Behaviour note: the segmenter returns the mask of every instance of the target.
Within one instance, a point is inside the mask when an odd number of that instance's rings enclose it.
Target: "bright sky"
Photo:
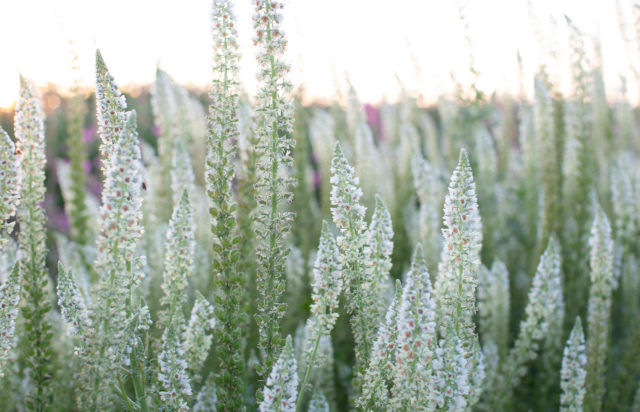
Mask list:
[[[378,102],[384,97],[392,99],[399,93],[397,75],[407,89],[420,92],[429,100],[451,89],[450,72],[454,72],[464,84],[468,84],[468,54],[458,10],[460,4],[464,5],[482,90],[518,91],[518,68],[516,56],[519,49],[523,60],[527,88],[532,89],[531,76],[539,64],[541,51],[534,39],[532,19],[526,0],[441,1],[433,0],[285,0],[284,23],[289,42],[289,55],[294,83],[304,83],[310,98],[326,98],[334,95],[336,78],[343,80],[347,74],[363,101]],[[0,106],[10,105],[17,97],[19,72],[43,86],[51,82],[67,88],[73,81],[70,49],[80,56],[81,80],[86,85],[94,84],[94,48],[99,47],[119,86],[150,83],[153,79],[157,62],[181,84],[206,86],[210,80],[211,44],[209,24],[210,0],[25,0],[15,1],[3,0],[0,9]],[[569,15],[584,32],[601,40],[607,85],[614,95],[619,86],[619,73],[628,75],[628,57],[625,53],[616,15],[616,2],[611,0],[535,0],[533,9],[547,34],[552,33],[549,16],[557,19],[556,40],[549,43],[566,49],[567,37],[563,14]],[[250,92],[255,89],[251,19],[252,5],[251,0],[237,0],[236,9],[242,54],[241,81]],[[619,0],[626,11],[630,0]],[[633,17],[627,13],[625,19],[632,23]]]

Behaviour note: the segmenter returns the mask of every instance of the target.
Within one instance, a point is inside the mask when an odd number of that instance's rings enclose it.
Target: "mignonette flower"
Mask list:
[[[215,325],[214,310],[212,305],[204,298],[200,292],[196,292],[196,297],[187,328],[184,333],[183,340],[183,346],[184,356],[190,369],[195,373],[207,357],[212,341],[212,336],[207,332],[213,329]]]
[[[45,141],[44,118],[34,85],[21,76],[20,97],[16,106],[15,122],[16,151],[19,164],[20,196],[20,204],[17,210],[17,219],[20,223],[19,244],[20,266],[23,298],[21,314],[25,319],[20,348],[24,350],[23,356],[27,364],[38,365],[38,369],[30,368],[27,374],[30,380],[28,397],[33,409],[44,409],[51,390],[50,383],[54,370],[52,366],[50,344],[52,336],[51,324],[46,315],[50,310],[50,286],[48,282],[49,275],[46,265],[47,248],[46,243],[46,218],[42,203],[45,199]]]
[[[162,338],[162,347],[158,357],[159,368],[158,379],[160,386],[160,390],[159,394],[164,406],[171,410],[183,412],[189,410],[188,406],[192,394],[190,380],[187,371],[187,363],[184,358],[184,351],[180,343],[180,330],[182,325],[178,324],[170,324],[164,331]]]
[[[287,336],[285,345],[268,378],[263,390],[263,400],[258,407],[261,412],[294,412],[296,409],[296,400],[298,393],[298,379],[297,366],[293,349],[291,336]]]
[[[15,146],[7,133],[0,127],[0,254],[2,254],[7,241],[4,236],[10,235],[12,231],[14,223],[8,221],[16,213],[16,209],[19,199],[19,187],[18,173],[19,167],[18,158],[15,153]]]
[[[73,277],[71,271],[65,269],[61,262],[58,266],[58,282],[57,287],[58,303],[61,309],[61,314],[62,318],[67,325],[70,336],[79,336],[86,339],[85,334],[91,325],[89,315],[85,301]]]
[[[418,245],[412,261],[411,269],[407,275],[398,312],[397,323],[397,337],[394,345],[395,363],[393,374],[394,383],[392,405],[393,409],[426,410],[433,407],[433,392],[428,388],[433,388],[434,352],[436,348],[436,340],[435,303],[432,297],[432,287],[420,245]]]
[[[185,189],[174,209],[166,236],[165,266],[162,287],[164,294],[161,299],[161,304],[165,307],[160,316],[163,326],[167,326],[171,322],[179,323],[183,322],[182,308],[186,300],[184,291],[192,271],[195,248],[195,225],[192,205],[187,190]]]
[[[259,331],[259,349],[263,358],[258,373],[266,377],[283,343],[279,328],[280,320],[284,317],[286,306],[283,296],[286,289],[285,274],[285,265],[288,248],[284,245],[284,240],[290,229],[294,213],[285,206],[293,200],[291,188],[295,182],[288,174],[293,162],[292,155],[294,141],[290,136],[292,121],[291,85],[287,78],[289,68],[284,59],[286,41],[281,23],[283,4],[274,0],[256,0],[253,22],[256,35],[254,42],[258,49],[257,57],[259,90],[256,95],[257,107],[257,130],[258,138],[255,192],[257,207],[254,223],[256,238],[255,248],[258,264],[256,281],[258,294],[256,321]]]
[[[589,245],[591,249],[590,262],[591,271],[590,275],[591,281],[587,314],[587,372],[586,383],[585,408],[592,410],[600,410],[602,398],[605,390],[605,362],[608,349],[609,324],[611,311],[612,291],[614,279],[613,274],[613,242],[611,236],[611,228],[607,217],[603,210],[598,205],[593,223],[589,240]]]
[[[402,300],[402,286],[400,280],[396,280],[395,289],[395,295],[387,310],[385,320],[379,327],[376,340],[373,346],[371,355],[368,367],[365,372],[361,389],[361,394],[357,402],[357,406],[367,411],[373,405],[377,405],[380,409],[387,410],[390,408],[389,402],[390,398],[388,387],[392,385],[393,373],[396,351],[395,349],[398,336],[397,317],[399,308]]]
[[[354,169],[349,165],[340,145],[336,143],[331,165],[331,177],[330,182],[332,186],[331,193],[331,198],[333,221],[343,234],[362,232],[365,228],[364,218],[365,212],[365,208],[359,202],[362,195],[362,191],[359,186],[359,180],[355,173]]]
[[[336,241],[332,234],[327,222],[323,221],[322,233],[314,266],[313,268],[312,297],[311,313],[318,320],[320,328],[322,329],[321,333],[329,333],[332,329],[338,316],[337,310],[338,304],[338,299],[342,291],[343,280],[342,277],[342,266],[339,260],[339,252]]]
[[[0,377],[4,376],[5,366],[17,341],[15,335],[15,324],[18,314],[18,306],[20,302],[20,281],[18,264],[16,264],[6,280],[0,287]]]
[[[569,338],[564,349],[560,375],[562,392],[560,400],[561,405],[560,410],[563,412],[578,412],[583,410],[583,401],[585,393],[586,366],[587,361],[585,341],[580,318],[577,317]]]
[[[448,326],[452,325],[453,329],[463,342],[464,347],[470,349],[475,331],[473,320],[476,310],[475,296],[477,281],[477,273],[480,263],[480,251],[482,239],[482,228],[478,208],[474,181],[466,151],[462,150],[458,164],[452,175],[444,206],[444,227],[442,231],[444,242],[435,290],[438,312],[438,319],[442,335],[446,337]]]
[[[101,138],[100,153],[103,160],[102,164],[103,174],[107,171],[112,154],[114,145],[119,141],[122,135],[126,133],[125,129],[126,117],[126,100],[124,95],[120,91],[115,83],[114,78],[110,74],[99,50],[96,50],[96,112],[100,138]]]

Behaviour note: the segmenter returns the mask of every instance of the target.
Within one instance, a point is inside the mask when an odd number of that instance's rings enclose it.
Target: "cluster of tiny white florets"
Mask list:
[[[630,177],[626,169],[616,164],[611,171],[611,185],[612,203],[615,214],[615,231],[616,239],[622,243],[628,243],[632,242],[636,233],[636,204],[634,196],[634,192]]]
[[[321,331],[317,331],[322,334],[329,333],[332,329],[337,319],[338,315],[336,310],[338,306],[338,300],[342,290],[343,281],[342,274],[342,266],[339,260],[339,250],[335,239],[332,234],[327,222],[323,221],[322,233],[314,266],[313,268],[312,295],[313,304],[311,306],[311,313],[319,323]]]
[[[161,304],[165,307],[160,317],[164,327],[170,322],[183,323],[182,308],[186,300],[184,290],[193,268],[193,258],[195,251],[195,225],[193,211],[187,190],[185,189],[175,207],[170,221],[166,237],[165,266],[162,287],[164,294],[161,299]]]
[[[158,380],[161,386],[159,394],[161,399],[168,410],[183,412],[189,410],[188,405],[188,401],[192,394],[191,386],[187,370],[187,363],[184,358],[184,351],[180,343],[180,330],[183,325],[174,325],[172,324],[164,330],[162,338],[162,348],[158,357],[159,369]]]
[[[598,205],[593,223],[589,240],[589,245],[591,249],[590,260],[590,272],[591,285],[589,293],[587,316],[587,329],[589,333],[587,341],[587,370],[585,404],[587,408],[599,406],[605,390],[605,362],[607,353],[613,282],[613,242],[611,236],[611,229],[608,218],[602,209]]]
[[[358,369],[366,367],[368,361],[370,342],[375,335],[377,324],[372,327],[363,319],[368,315],[366,309],[371,302],[367,302],[364,296],[369,290],[367,271],[367,257],[365,252],[366,238],[365,208],[361,204],[362,191],[358,185],[359,180],[346,158],[339,143],[335,147],[331,167],[331,208],[333,219],[341,234],[337,239],[344,276],[345,288],[351,320],[352,328],[356,344],[356,363]]]
[[[560,410],[563,412],[578,412],[583,410],[583,401],[585,393],[586,366],[587,360],[586,353],[585,340],[580,319],[578,316],[565,347],[563,354],[561,373],[561,386],[562,392],[560,400],[561,405]]]
[[[296,400],[298,392],[298,379],[297,366],[292,343],[291,337],[288,335],[285,345],[268,378],[263,390],[263,400],[258,407],[261,412],[294,412],[296,409]]]
[[[364,312],[368,315],[369,328],[375,329],[383,319],[386,305],[380,305],[387,297],[390,284],[389,279],[389,272],[392,266],[391,257],[393,249],[393,228],[390,213],[381,198],[377,194],[375,197],[375,208],[369,228],[366,234],[366,244],[364,251],[366,258],[365,262],[367,266],[368,272],[366,278],[366,283],[361,286],[366,290],[364,301],[370,304],[368,308],[364,308]]]
[[[140,193],[142,184],[140,148],[135,130],[135,112],[128,112],[126,116],[127,120],[124,126],[126,130],[111,149],[111,158],[107,163],[104,186],[102,193],[102,202],[99,225],[101,233],[98,242],[98,249],[101,255],[98,264],[104,275],[113,271],[123,271],[124,263],[133,259],[137,248],[137,242],[142,233],[142,198]],[[130,280],[125,274],[119,272],[118,276],[123,287],[127,287]]]
[[[0,377],[4,375],[4,367],[9,357],[10,353],[16,342],[15,333],[15,324],[18,313],[18,305],[20,301],[20,280],[18,268],[16,264],[6,280],[0,287]]]
[[[17,215],[21,224],[20,233],[20,249],[27,259],[32,260],[28,265],[21,265],[25,271],[29,267],[44,274],[44,269],[46,255],[45,220],[44,209],[40,206],[45,197],[45,137],[43,116],[39,100],[35,94],[34,87],[28,80],[21,78],[20,98],[17,103],[15,111],[16,159],[20,166],[19,172],[20,188],[20,204]]]
[[[6,241],[5,236],[11,233],[13,228],[13,223],[8,220],[15,214],[18,201],[19,185],[18,174],[17,172],[19,168],[18,159],[15,153],[15,146],[7,133],[0,127],[0,253],[3,252]]]
[[[407,274],[397,318],[397,338],[394,345],[395,357],[395,366],[393,372],[394,380],[392,405],[395,410],[426,410],[433,406],[433,392],[424,388],[433,386],[433,363],[436,340],[435,304],[432,298],[432,287],[420,245],[418,245],[412,263],[411,270]]]
[[[441,340],[435,352],[435,356],[432,367],[434,376],[432,385],[433,399],[435,405],[439,408],[449,411],[464,411],[467,404],[467,398],[470,392],[468,356],[463,346],[461,341],[452,330],[445,338]]]
[[[85,301],[73,277],[71,271],[65,269],[61,263],[58,264],[58,278],[57,287],[58,303],[61,309],[61,314],[62,318],[68,327],[68,331],[71,336],[79,336],[86,340],[85,334],[91,323]]]
[[[99,51],[96,51],[96,112],[100,137],[101,139],[100,152],[102,161],[102,167],[103,173],[106,173],[112,156],[114,146],[126,132],[125,130],[126,118],[126,100],[124,95],[120,92]]]
[[[371,405],[378,405],[381,409],[386,410],[390,409],[389,400],[389,388],[392,384],[392,374],[395,362],[395,347],[398,335],[397,318],[398,312],[402,299],[402,285],[398,279],[395,286],[395,295],[388,307],[384,322],[380,324],[375,342],[373,346],[368,367],[365,372],[361,389],[361,395],[357,402],[358,407],[364,410],[368,410]]]
[[[451,178],[448,194],[445,199],[444,212],[444,227],[442,231],[444,239],[444,243],[437,281],[435,287],[435,295],[438,307],[438,320],[443,336],[447,334],[447,328],[451,325],[462,341],[465,348],[470,349],[472,340],[475,333],[473,320],[476,310],[475,296],[477,281],[477,273],[480,263],[480,258],[479,254],[482,240],[482,230],[478,208],[474,181],[466,151],[462,150],[460,156],[459,162]]]
[[[259,347],[263,361],[258,373],[266,376],[283,344],[279,328],[280,320],[284,317],[286,306],[283,297],[286,288],[284,267],[288,248],[284,245],[284,240],[291,227],[294,214],[287,206],[293,199],[291,189],[295,182],[289,171],[293,163],[292,154],[295,141],[291,138],[292,116],[291,84],[286,77],[290,69],[284,58],[286,42],[282,28],[282,3],[274,0],[255,0],[253,23],[256,35],[254,42],[257,47],[257,53],[259,90],[256,95],[257,131],[258,136],[255,193],[257,209],[254,220],[254,229],[257,241],[255,247],[258,264],[256,284],[258,292],[258,300],[256,320],[260,334]]]
[[[331,198],[333,221],[343,234],[347,236],[353,233],[359,233],[365,230],[365,224],[364,220],[365,212],[365,208],[359,202],[362,195],[362,191],[359,186],[359,179],[355,174],[354,168],[350,166],[344,154],[340,145],[336,144],[331,166]]]
[[[212,305],[202,296],[200,292],[196,292],[196,297],[194,305],[192,309],[188,325],[184,333],[183,340],[183,346],[186,362],[192,370],[197,371],[198,367],[207,358],[212,341],[212,336],[207,332],[213,329],[215,325],[214,310]]]

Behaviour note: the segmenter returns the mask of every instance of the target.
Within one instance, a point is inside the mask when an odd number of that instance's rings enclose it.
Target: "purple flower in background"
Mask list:
[[[83,130],[83,141],[85,144],[91,142],[96,139],[96,129],[95,125],[90,125]]]
[[[86,160],[83,160],[83,167],[85,174],[87,174],[88,175],[91,171],[91,163],[88,159],[84,159]]]
[[[370,104],[366,103],[363,107],[365,114],[367,123],[370,128],[379,141],[383,141],[387,139],[383,136],[382,121],[380,114],[380,109],[377,108]]]
[[[159,126],[155,125],[151,129],[153,136],[157,137],[161,135],[162,134],[162,130]]]
[[[316,169],[316,170],[313,171],[313,184],[314,190],[318,190],[320,188],[321,182],[321,176],[320,171]]]

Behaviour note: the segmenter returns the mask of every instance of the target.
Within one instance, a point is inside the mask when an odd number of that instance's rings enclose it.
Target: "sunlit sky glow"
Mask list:
[[[429,101],[452,89],[451,72],[465,85],[469,84],[468,53],[458,9],[461,4],[468,21],[481,90],[516,93],[519,86],[517,50],[523,59],[525,85],[530,93],[533,74],[540,63],[544,48],[535,41],[533,21],[526,0],[441,1],[434,0],[285,0],[284,23],[289,42],[288,56],[295,85],[304,83],[309,99],[325,99],[335,95],[336,79],[341,87],[347,75],[363,101],[377,102],[384,98],[393,99],[399,94],[398,77],[408,91],[420,93]],[[83,85],[93,86],[95,48],[99,47],[119,85],[147,84],[153,81],[157,63],[181,84],[207,87],[210,80],[211,40],[209,28],[210,0],[163,1],[159,0],[54,0],[3,1],[0,10],[0,106],[9,106],[17,97],[19,72],[43,86],[53,83],[67,89],[78,75]],[[547,44],[566,51],[568,37],[563,15],[567,13],[591,39],[598,38],[602,44],[603,66],[610,95],[615,97],[623,74],[630,78],[629,57],[620,34],[615,0],[542,0],[533,2],[533,10],[547,36]],[[241,81],[250,94],[255,88],[255,71],[251,21],[252,1],[240,0],[236,4],[242,59]],[[70,70],[72,49],[79,57],[80,70],[77,74]],[[566,91],[568,70],[564,56],[559,63],[563,72],[562,86]],[[551,41],[553,30],[549,16],[557,20],[555,40]],[[627,23],[634,18],[625,10]],[[630,8],[621,0],[624,10]]]

